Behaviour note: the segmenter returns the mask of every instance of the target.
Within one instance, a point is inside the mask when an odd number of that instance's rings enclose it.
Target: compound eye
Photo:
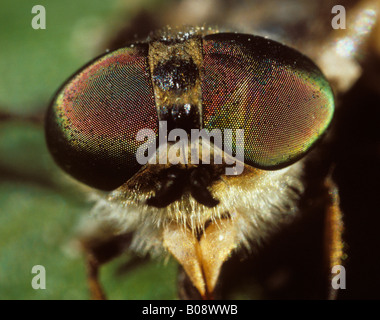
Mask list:
[[[203,124],[206,129],[244,129],[244,160],[246,164],[265,169],[274,169],[284,167],[302,157],[323,134],[331,121],[334,110],[333,94],[328,82],[315,64],[304,55],[282,44],[260,37],[248,35],[227,33],[205,36],[203,41],[204,59],[204,66],[202,83],[203,105]],[[233,144],[232,151],[237,147]]]
[[[93,187],[105,190],[111,190],[123,184],[140,169],[136,156],[137,148],[143,143],[136,140],[137,132],[141,129],[151,129],[156,135],[158,131],[158,120],[147,63],[148,45],[141,44],[130,48],[123,48],[104,55],[89,64],[69,79],[58,92],[48,110],[45,127],[48,147],[58,164],[66,171],[77,179]]]

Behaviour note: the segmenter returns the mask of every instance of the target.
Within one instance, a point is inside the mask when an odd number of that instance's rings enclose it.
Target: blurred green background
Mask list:
[[[104,52],[107,40],[124,21],[134,14],[139,7],[154,8],[160,1],[83,0],[79,1],[3,0],[0,13],[0,299],[89,299],[85,274],[85,267],[81,256],[70,252],[70,244],[75,228],[82,216],[88,214],[91,206],[79,188],[73,187],[53,161],[46,149],[43,128],[43,115],[50,100],[57,89],[71,74],[94,57]],[[155,261],[145,262],[121,276],[116,272],[130,257],[124,256],[102,268],[101,278],[110,299],[176,299],[176,282],[177,266],[173,260],[166,264]],[[46,269],[46,290],[34,290],[31,285],[32,277],[31,270],[34,265],[43,265]],[[31,12],[34,5],[43,5],[46,10],[46,30],[34,30],[30,24],[34,16]]]

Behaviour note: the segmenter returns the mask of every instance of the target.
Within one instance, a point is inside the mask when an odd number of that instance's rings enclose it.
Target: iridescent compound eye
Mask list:
[[[69,80],[59,91],[49,109],[46,120],[46,138],[49,149],[60,166],[66,171],[79,180],[91,186],[105,190],[111,190],[121,185],[137,172],[141,166],[136,162],[136,150],[141,142],[136,140],[137,133],[141,128],[151,129],[156,133],[158,129],[158,122],[147,60],[148,50],[148,44],[140,44],[130,48],[123,48],[103,56],[86,66]]]
[[[329,84],[315,64],[298,52],[279,43],[256,36],[228,33],[222,33],[204,36],[196,35],[187,38],[155,41],[120,49],[104,55],[91,62],[68,80],[58,92],[48,110],[46,121],[46,136],[48,147],[58,164],[67,172],[79,180],[93,187],[105,190],[111,190],[123,184],[141,168],[136,158],[137,149],[146,141],[137,141],[137,134],[142,129],[150,129],[158,136],[159,120],[167,120],[171,128],[198,129],[202,126],[206,129],[244,129],[244,160],[246,164],[263,169],[274,169],[286,166],[303,156],[325,131],[331,121],[334,109],[333,95]],[[228,149],[235,151],[237,145],[233,145]]]
[[[203,124],[206,129],[244,129],[244,160],[246,164],[265,169],[281,168],[295,161],[304,155],[323,133],[331,121],[334,110],[333,93],[327,81],[315,64],[309,59],[295,50],[265,38],[250,35],[225,33],[205,36],[203,42],[203,71],[202,86],[203,108]]]

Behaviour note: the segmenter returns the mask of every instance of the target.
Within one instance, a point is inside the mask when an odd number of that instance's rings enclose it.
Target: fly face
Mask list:
[[[293,221],[298,211],[298,201],[305,188],[302,181],[304,163],[308,153],[327,130],[334,112],[334,99],[329,83],[318,68],[310,59],[293,49],[274,41],[253,35],[214,32],[200,28],[165,31],[163,36],[116,50],[95,59],[68,80],[58,92],[49,109],[46,120],[46,136],[49,149],[59,165],[75,178],[95,188],[110,191],[107,197],[100,199],[94,209],[96,214],[112,223],[114,230],[120,233],[133,232],[131,248],[140,253],[161,254],[169,252],[178,260],[203,298],[212,297],[223,264],[236,249],[250,248],[265,239],[281,226]],[[192,139],[194,131],[222,132],[221,140]],[[228,139],[226,132],[241,130],[244,140]],[[137,138],[142,129],[151,133],[152,142]],[[194,162],[192,157],[194,148],[201,146],[198,160]],[[243,168],[240,172],[229,171],[232,163]],[[167,133],[161,134],[161,123],[165,124]],[[181,130],[182,134],[170,136],[174,130]],[[146,143],[149,147],[147,154],[141,151]],[[139,162],[139,157],[146,157],[146,163]],[[240,150],[243,159],[237,158]]]

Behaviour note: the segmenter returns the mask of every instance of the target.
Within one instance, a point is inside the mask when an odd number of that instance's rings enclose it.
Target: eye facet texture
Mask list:
[[[284,167],[301,158],[322,135],[331,121],[334,110],[333,93],[325,77],[312,61],[300,53],[279,43],[258,36],[230,33],[220,33],[196,38],[203,55],[203,63],[198,62],[196,66],[186,50],[186,59],[179,54],[172,56],[164,45],[158,55],[160,60],[156,67],[149,66],[149,44],[136,44],[132,47],[122,48],[97,58],[71,77],[58,92],[48,110],[45,129],[48,147],[58,164],[67,172],[77,179],[95,188],[106,190],[112,190],[123,184],[142,167],[136,160],[137,148],[147,141],[137,141],[137,132],[142,129],[151,129],[158,137],[158,115],[153,88],[159,88],[177,102],[174,109],[179,114],[172,119],[172,127],[186,129],[188,133],[195,124],[180,116],[186,109],[185,97],[200,79],[200,93],[193,102],[202,107],[202,124],[204,129],[244,129],[244,162],[249,165],[268,170]],[[228,149],[236,152],[236,140]]]
[[[92,62],[67,81],[58,93],[48,111],[46,122],[46,137],[49,148],[58,163],[69,173],[79,180],[91,186],[105,190],[112,190],[125,182],[142,167],[136,161],[136,152],[139,145],[143,143],[136,140],[138,130],[145,128],[158,132],[158,121],[147,61],[148,45],[142,44],[129,48],[123,48],[105,55]]]
[[[222,33],[205,36],[203,42],[204,57],[202,86],[203,102],[203,124],[206,129],[244,129],[244,160],[246,164],[265,169],[283,167],[300,158],[323,133],[331,121],[334,109],[333,93],[327,81],[314,63],[297,51],[273,41],[260,37],[242,34]],[[232,150],[237,146],[233,145]]]

